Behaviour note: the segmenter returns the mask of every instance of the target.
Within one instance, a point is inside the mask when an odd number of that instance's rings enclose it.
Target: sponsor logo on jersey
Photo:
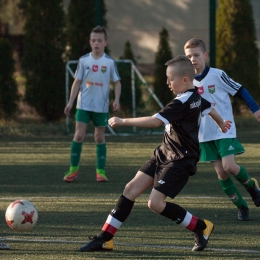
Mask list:
[[[208,88],[209,93],[211,94],[215,93],[215,85],[209,85]]]
[[[196,101],[198,102],[194,102],[190,104],[190,108],[192,109],[200,106],[201,104],[201,100]]]
[[[104,73],[106,72],[107,68],[106,66],[102,66],[101,68],[101,72]]]
[[[93,72],[97,72],[98,70],[98,65],[92,65],[92,70]]]
[[[204,87],[203,86],[199,86],[198,88],[198,92],[201,96],[204,92]]]
[[[89,88],[94,86],[103,87],[103,83],[95,82],[93,82],[89,80],[87,80],[86,83],[86,87]]]

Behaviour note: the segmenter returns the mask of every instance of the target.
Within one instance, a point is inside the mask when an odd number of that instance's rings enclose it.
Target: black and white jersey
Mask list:
[[[154,116],[164,122],[165,130],[162,144],[154,150],[154,156],[159,164],[168,164],[174,161],[185,158],[199,160],[199,144],[198,135],[200,120],[201,116],[207,115],[212,110],[210,102],[209,102],[201,97],[196,87],[178,95],[173,100]]]

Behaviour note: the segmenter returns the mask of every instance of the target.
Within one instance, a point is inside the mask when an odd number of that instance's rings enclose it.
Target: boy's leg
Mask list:
[[[258,207],[260,206],[260,191],[259,187],[258,182],[255,178],[251,178],[244,167],[240,165],[241,166],[237,165],[240,167],[240,170],[237,175],[234,175],[234,176],[246,189],[250,195],[255,205]]]
[[[168,202],[167,201],[164,209],[160,214],[174,221],[194,233],[195,243],[195,244],[192,249],[192,251],[202,251],[207,245],[210,236],[213,231],[214,227],[213,223],[207,220],[203,220],[198,218],[190,213],[180,206],[176,204]]]
[[[114,208],[110,213],[101,231],[98,235],[94,237],[92,241],[87,244],[79,249],[79,251],[84,252],[92,251],[109,250],[113,249],[113,244],[111,240],[121,225],[127,218],[131,212],[136,198],[142,193],[153,185],[153,178],[139,171],[138,172],[135,177],[127,184],[123,193],[118,200]]]
[[[222,161],[213,161],[212,164],[218,176],[218,181],[224,192],[235,206],[238,208],[238,220],[245,221],[249,220],[249,211],[248,206],[246,202],[241,195],[236,186],[230,177],[228,173],[224,170],[222,165]]]
[[[95,138],[96,146],[96,180],[99,182],[104,182],[108,181],[108,180],[105,174],[106,158],[106,152],[107,150],[105,140],[105,127],[95,127],[94,140]]]
[[[100,113],[92,112],[91,114],[94,126],[95,126],[94,138],[96,143],[96,180],[99,182],[104,182],[108,181],[108,180],[105,174],[106,158],[106,152],[107,150],[105,140],[105,130],[108,123],[108,113]]]
[[[65,173],[64,180],[64,181],[68,182],[72,182],[78,177],[78,173],[79,165],[82,149],[82,143],[85,137],[86,130],[87,128],[87,124],[80,122],[76,122],[76,126],[74,138],[71,144],[70,159],[70,167],[69,171]]]

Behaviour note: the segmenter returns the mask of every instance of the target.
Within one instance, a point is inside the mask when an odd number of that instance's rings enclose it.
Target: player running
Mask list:
[[[258,207],[260,206],[260,192],[258,183],[256,179],[250,177],[245,168],[241,165],[236,164],[234,156],[238,154],[244,153],[244,149],[240,142],[236,139],[236,128],[235,123],[233,123],[227,135],[221,133],[209,117],[207,116],[202,118],[199,131],[199,139],[201,151],[201,162],[211,162],[217,174],[219,183],[225,193],[238,208],[238,220],[245,221],[249,219],[249,211],[247,203],[242,197],[229,175],[230,174],[234,176],[236,180],[244,186],[250,195],[255,205]],[[184,46],[184,51],[186,55],[191,61],[195,70],[195,77],[193,84],[198,87],[198,90],[202,97],[209,101],[223,118],[227,118],[234,122],[231,102],[228,94],[239,97],[245,101],[254,115],[257,121],[260,122],[260,112],[259,107],[254,100],[245,87],[231,79],[225,72],[219,69],[207,67],[206,62],[208,55],[205,44],[201,39],[193,38],[188,41]]]
[[[134,178],[126,185],[122,195],[119,198],[114,208],[110,213],[100,233],[94,237],[91,242],[81,247],[79,251],[83,252],[105,250],[109,250],[113,249],[113,241],[112,239],[122,223],[126,220],[130,213],[137,197],[151,187],[153,187],[148,202],[148,207],[153,211],[173,221],[194,233],[195,241],[192,251],[200,251],[204,249],[213,230],[214,226],[212,222],[198,218],[177,204],[164,201],[168,196],[173,199],[179,194],[188,181],[189,177],[196,173],[196,166],[199,159],[200,150],[199,152],[198,129],[201,116],[208,114],[213,118],[223,132],[230,128],[231,121],[224,121],[214,109],[211,104],[200,96],[193,84],[194,69],[189,59],[185,56],[179,56],[166,63],[167,67],[166,73],[167,77],[167,84],[169,88],[176,96],[173,100],[156,114],[152,116],[122,119],[117,117],[110,118],[109,123],[111,127],[122,126],[151,127],[158,127],[164,124],[165,130],[162,144],[157,147],[154,151],[154,155],[141,167]]]

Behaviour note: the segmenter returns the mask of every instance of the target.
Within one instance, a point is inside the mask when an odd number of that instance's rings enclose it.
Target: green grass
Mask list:
[[[62,182],[63,174],[68,168],[70,147],[72,137],[60,134],[32,136],[26,134],[22,136],[11,135],[7,136],[0,136],[0,211],[1,219],[0,224],[1,236],[11,247],[11,251],[0,251],[0,259],[122,259],[258,259],[260,255],[259,243],[260,231],[260,209],[255,207],[244,188],[238,184],[239,189],[248,202],[250,209],[250,222],[237,222],[237,210],[222,192],[210,164],[198,164],[198,173],[190,179],[189,183],[174,201],[198,217],[208,219],[215,223],[215,229],[205,251],[195,253],[190,251],[194,242],[190,232],[171,221],[149,210],[147,206],[148,191],[139,197],[130,216],[117,233],[115,237],[115,250],[108,252],[81,253],[76,250],[87,241],[87,237],[96,234],[100,230],[117,199],[121,194],[126,183],[132,178],[143,163],[152,155],[154,148],[160,144],[162,136],[107,137],[108,152],[107,157],[107,175],[109,179],[109,183],[96,183],[95,178],[95,145],[92,137],[86,137],[83,148],[79,178],[75,183],[66,183]],[[32,231],[22,233],[16,232],[8,227],[4,218],[6,208],[14,199],[30,199],[36,206],[39,213],[39,219],[36,226]],[[238,124],[238,138],[246,148],[246,153],[237,157],[237,162],[245,166],[253,177],[260,179],[259,166],[260,147],[259,140],[260,128],[249,122]]]

